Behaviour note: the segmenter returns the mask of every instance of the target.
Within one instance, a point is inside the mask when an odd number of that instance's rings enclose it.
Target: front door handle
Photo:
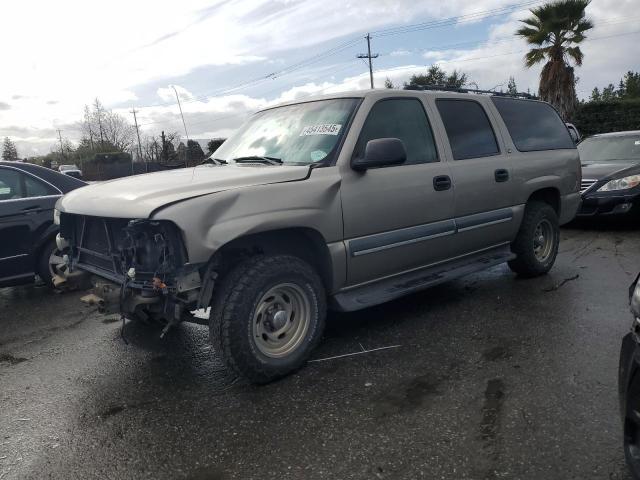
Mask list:
[[[508,181],[509,177],[509,173],[507,169],[496,169],[494,173],[496,182],[504,182]]]
[[[451,180],[449,176],[445,175],[441,175],[433,178],[433,186],[436,191],[442,191],[447,190],[451,188]]]

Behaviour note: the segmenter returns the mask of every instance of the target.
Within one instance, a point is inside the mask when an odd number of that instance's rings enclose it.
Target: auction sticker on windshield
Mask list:
[[[319,124],[317,125],[312,125],[304,127],[301,132],[299,136],[322,135],[338,135],[342,125],[340,124]]]

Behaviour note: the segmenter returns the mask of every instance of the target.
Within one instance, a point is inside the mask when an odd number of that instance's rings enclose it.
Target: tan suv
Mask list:
[[[199,321],[191,312],[211,305],[210,324],[211,339],[230,367],[257,383],[267,382],[301,367],[322,336],[327,308],[348,311],[369,307],[505,261],[522,277],[544,274],[552,267],[558,250],[558,226],[572,219],[580,205],[580,161],[575,145],[557,112],[546,103],[502,96],[461,93],[376,90],[345,93],[277,106],[257,113],[200,167],[137,176],[90,186],[68,194],[57,205],[61,231],[59,247],[67,249],[67,281],[92,273],[102,307],[134,319],[157,320],[169,327],[183,321]]]

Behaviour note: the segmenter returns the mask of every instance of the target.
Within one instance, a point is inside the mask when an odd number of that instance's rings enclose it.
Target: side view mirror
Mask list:
[[[397,138],[381,138],[368,141],[365,150],[364,158],[357,158],[352,161],[352,168],[357,171],[364,171],[371,168],[376,168],[397,165],[404,163],[407,159],[407,155],[405,147],[402,141]]]

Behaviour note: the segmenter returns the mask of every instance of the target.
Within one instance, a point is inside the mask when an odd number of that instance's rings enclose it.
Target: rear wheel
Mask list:
[[[524,216],[519,232],[511,246],[512,252],[518,256],[508,263],[511,270],[524,277],[535,277],[546,273],[552,268],[557,255],[559,243],[559,226],[556,212],[551,206],[543,202],[534,201],[526,204]]]
[[[321,338],[324,327],[326,312],[326,300],[322,282],[313,268],[299,258],[285,255],[251,257],[240,264],[223,278],[214,295],[210,319],[210,330],[212,341],[228,366],[254,383],[266,383],[291,373],[303,365]]]

